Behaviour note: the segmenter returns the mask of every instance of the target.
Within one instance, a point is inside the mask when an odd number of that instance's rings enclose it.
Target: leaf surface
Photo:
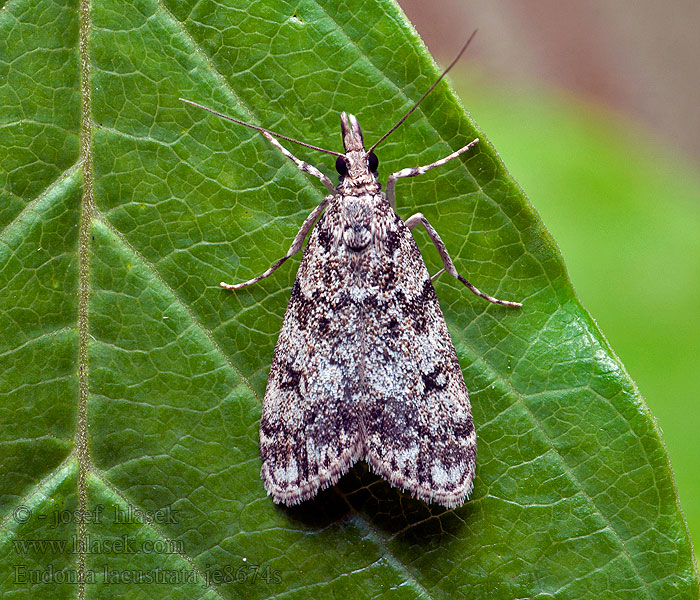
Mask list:
[[[324,193],[258,134],[181,104],[181,96],[328,149],[341,150],[337,113],[345,109],[359,117],[367,141],[381,136],[429,86],[439,71],[398,8],[389,2],[159,2],[94,1],[89,11],[73,2],[10,0],[0,13],[2,126],[1,284],[0,343],[2,411],[2,590],[20,596],[119,598],[163,597],[202,598],[327,597],[478,598],[698,598],[697,574],[663,443],[635,386],[574,294],[557,247],[494,151],[443,83],[380,149],[381,177],[401,168],[430,163],[480,135],[477,151],[397,187],[399,215],[423,212],[440,233],[462,274],[486,292],[526,303],[521,312],[486,304],[444,276],[436,286],[472,398],[479,441],[478,474],[472,499],[452,512],[413,500],[357,466],[338,486],[291,510],[271,503],[260,482],[257,431],[266,377],[298,259],[258,285],[234,294],[219,290],[218,281],[245,281],[284,254],[303,219]],[[440,260],[425,234],[415,234],[432,273]],[[329,157],[295,147],[294,152],[332,174]],[[56,540],[58,545],[18,544],[31,541]]]

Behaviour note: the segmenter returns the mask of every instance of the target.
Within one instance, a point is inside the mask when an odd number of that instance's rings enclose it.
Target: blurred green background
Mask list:
[[[473,28],[480,32],[450,78],[466,108],[500,154],[508,170],[524,190],[562,250],[574,288],[637,384],[657,422],[669,452],[681,503],[697,553],[700,536],[700,412],[697,408],[700,385],[700,108],[700,73],[698,69],[700,5],[696,0],[678,0],[672,7],[650,0],[492,0],[486,3],[475,0],[398,0],[439,63],[446,66]]]
[[[687,158],[673,154],[660,139],[624,117],[555,91],[489,87],[476,72],[456,73],[451,79],[469,112],[499,152],[508,170],[524,189],[560,247],[577,293],[638,385],[659,426],[670,455],[681,502],[694,541],[700,540],[700,464],[698,452],[700,365],[698,348],[700,337],[700,172]]]

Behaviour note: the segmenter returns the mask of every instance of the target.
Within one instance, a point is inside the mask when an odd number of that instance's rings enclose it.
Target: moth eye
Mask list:
[[[369,154],[368,159],[368,164],[370,172],[376,172],[378,168],[379,162],[378,158],[372,150]]]
[[[342,176],[346,176],[348,173],[348,169],[347,164],[345,161],[344,157],[340,156],[338,156],[335,167],[336,167],[337,172]]]

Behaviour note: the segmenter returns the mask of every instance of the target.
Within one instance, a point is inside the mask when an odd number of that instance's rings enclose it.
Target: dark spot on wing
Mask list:
[[[395,252],[399,248],[401,241],[401,233],[396,230],[389,230],[387,233],[386,242],[386,246],[390,253]]]
[[[326,253],[330,251],[331,241],[329,230],[321,223],[317,224],[318,237],[318,241],[320,245],[325,251]]]
[[[379,302],[375,295],[367,295],[362,301],[363,308],[366,310],[373,310],[377,309],[379,305]]]
[[[298,279],[295,279],[290,296],[288,311],[293,311],[293,312],[298,329],[305,330],[307,327],[314,308],[314,303],[303,294]]]
[[[328,318],[325,316],[321,316],[318,323],[318,329],[321,334],[325,334],[328,333],[330,323]]]
[[[387,335],[391,338],[395,338],[401,335],[401,330],[399,327],[399,323],[396,318],[392,317],[387,325]]]
[[[431,372],[426,374],[421,374],[426,393],[436,390],[440,390],[444,389],[447,383],[447,379],[441,369],[438,367]]]
[[[281,375],[279,384],[281,389],[293,389],[299,392],[298,388],[301,376],[301,371],[296,370],[289,365],[281,366]]]

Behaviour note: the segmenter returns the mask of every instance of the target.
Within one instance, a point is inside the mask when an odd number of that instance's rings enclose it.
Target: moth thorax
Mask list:
[[[365,249],[369,245],[372,240],[372,235],[370,229],[365,225],[356,221],[355,223],[346,225],[343,235],[343,241],[348,249],[354,252],[359,252]]]

